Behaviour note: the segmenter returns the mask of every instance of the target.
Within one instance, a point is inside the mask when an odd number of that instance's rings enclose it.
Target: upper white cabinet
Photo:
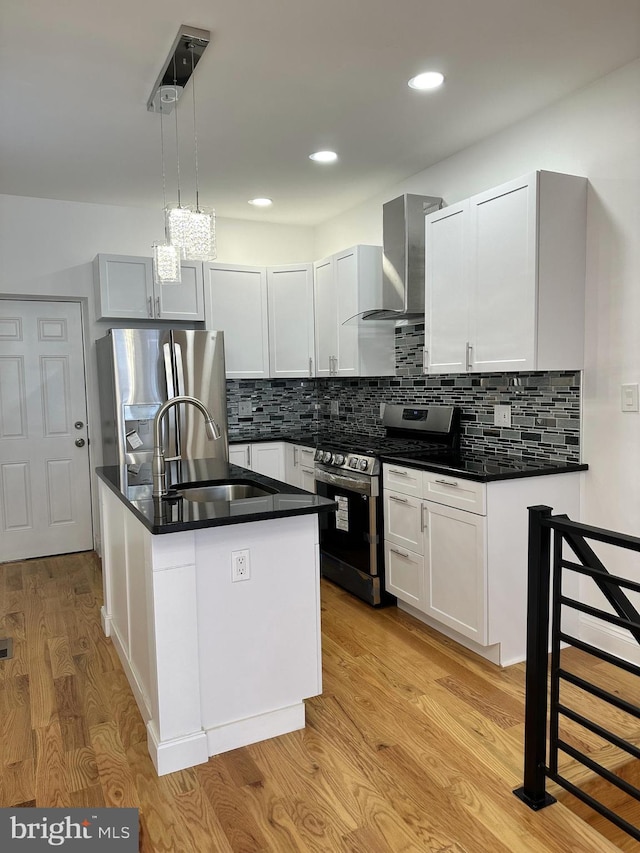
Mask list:
[[[154,285],[152,259],[144,257],[98,254],[94,261],[94,277],[96,289],[96,314],[98,320],[111,319],[120,320],[176,320],[188,322],[201,321],[205,318],[203,276],[201,262],[183,261],[182,266],[182,283]]]
[[[226,374],[229,379],[250,378],[269,378],[269,354],[266,269],[262,267],[250,267],[210,263],[204,265],[205,279],[205,315],[207,328],[224,331]]]
[[[364,376],[393,375],[395,371],[394,328],[393,323],[364,321],[356,316],[367,310],[381,306],[382,276],[382,252],[379,246],[358,245],[314,263],[315,338],[316,376]]]
[[[581,369],[583,365],[587,179],[541,170],[426,216],[426,323],[425,364],[427,373]]]
[[[314,316],[313,293],[313,271],[311,263],[267,268],[267,288],[269,343],[269,355],[270,377],[275,378],[301,378],[314,376]]]

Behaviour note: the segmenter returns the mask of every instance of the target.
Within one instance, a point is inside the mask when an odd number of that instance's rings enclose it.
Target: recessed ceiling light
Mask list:
[[[271,198],[255,198],[250,200],[249,199],[249,204],[260,207],[268,207],[273,203]]]
[[[444,82],[444,75],[439,72],[432,71],[419,74],[408,81],[409,87],[420,90],[426,90],[438,88]]]
[[[319,151],[309,155],[309,159],[311,159],[317,162],[327,163],[337,161],[337,153],[333,151],[325,150],[323,151]]]

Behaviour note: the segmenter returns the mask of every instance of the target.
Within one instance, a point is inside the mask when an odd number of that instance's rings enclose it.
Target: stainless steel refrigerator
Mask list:
[[[221,432],[221,439],[213,442],[207,439],[203,417],[194,407],[181,405],[170,409],[163,418],[163,443],[166,459],[216,458],[228,460],[228,439],[223,331],[210,331],[143,329],[111,329],[106,336],[96,341],[102,430],[104,465],[117,465],[128,471],[130,482],[150,482],[150,472],[153,449],[153,420],[160,405],[172,396],[185,395],[196,397],[209,409]]]

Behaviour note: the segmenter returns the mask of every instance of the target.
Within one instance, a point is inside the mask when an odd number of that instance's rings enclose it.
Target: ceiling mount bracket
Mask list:
[[[148,111],[166,114],[170,114],[190,78],[192,73],[210,41],[210,31],[186,25],[181,25],[168,56],[157,79],[147,102]],[[166,98],[166,88],[175,86],[175,98]],[[163,88],[165,92],[163,97]]]

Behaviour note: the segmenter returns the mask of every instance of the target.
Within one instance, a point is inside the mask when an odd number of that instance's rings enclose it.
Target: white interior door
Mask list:
[[[0,562],[91,549],[93,545],[83,344],[80,305],[76,303],[0,300],[0,527]]]

